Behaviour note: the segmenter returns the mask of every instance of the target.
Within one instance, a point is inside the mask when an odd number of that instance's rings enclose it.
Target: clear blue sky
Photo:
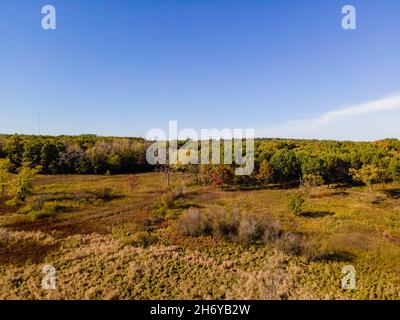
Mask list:
[[[283,136],[297,132],[285,132],[286,121],[301,119],[313,119],[332,111],[394,94],[400,93],[400,0],[319,0],[249,0],[243,1],[225,0],[49,0],[0,0],[0,133],[38,133],[38,113],[41,113],[41,134],[71,134],[92,133],[101,135],[142,136],[151,128],[167,128],[169,120],[177,120],[180,128],[256,128],[260,133],[269,128],[279,128],[271,134]],[[375,131],[349,132],[340,137],[340,130],[326,136],[322,127],[308,136],[357,139],[377,138],[388,120],[395,120],[399,128],[400,114],[395,106],[381,121]],[[46,4],[53,4],[57,10],[57,31],[44,31],[41,27],[41,7]],[[357,10],[357,30],[347,31],[341,28],[341,7],[346,4],[353,4]],[[372,120],[382,118],[383,112],[374,115]],[[397,134],[389,130],[383,134]]]

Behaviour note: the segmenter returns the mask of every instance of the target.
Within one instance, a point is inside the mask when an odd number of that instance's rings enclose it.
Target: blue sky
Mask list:
[[[364,0],[360,1],[314,0],[125,0],[50,0],[46,1],[2,0],[0,4],[0,133],[38,133],[38,113],[40,113],[42,134],[79,134],[86,133],[121,136],[143,136],[152,128],[168,128],[168,120],[177,120],[179,128],[244,128],[255,128],[258,135],[266,136],[371,140],[386,137],[400,137],[400,58],[400,0]],[[41,7],[46,4],[55,5],[57,12],[57,31],[44,31],[41,27]],[[348,3],[357,8],[357,30],[342,30],[341,25],[341,7]],[[367,112],[337,112],[343,110],[358,110],[367,104]],[[368,103],[376,103],[382,107],[368,109]],[[319,122],[328,115],[329,121]]]

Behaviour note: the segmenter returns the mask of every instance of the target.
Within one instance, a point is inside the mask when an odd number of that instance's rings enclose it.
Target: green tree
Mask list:
[[[43,172],[50,173],[57,173],[60,166],[60,160],[59,162],[61,152],[65,152],[66,148],[64,144],[60,142],[55,139],[48,139],[43,141],[40,153],[40,165],[42,168]]]
[[[392,158],[390,162],[388,167],[388,171],[392,180],[396,182],[400,182],[400,159],[396,158]]]
[[[41,163],[41,156],[42,148],[43,144],[42,139],[27,139],[24,143],[24,147],[22,160],[24,165],[32,167],[32,168],[40,165]]]
[[[312,188],[323,185],[324,184],[324,180],[322,176],[317,174],[304,174],[302,180],[302,186],[305,188],[308,198],[310,194]]]
[[[7,138],[4,143],[2,147],[3,151],[7,158],[9,158],[12,164],[17,168],[21,165],[22,161],[22,157],[24,149],[24,148],[21,137],[19,136],[12,136],[8,138]]]
[[[353,176],[353,180],[361,182],[368,186],[370,194],[370,202],[371,208],[372,210],[373,192],[374,192],[373,188],[373,184],[377,182],[379,179],[379,169],[377,166],[373,165],[364,165],[361,169],[357,170],[352,168],[349,173]]]
[[[229,185],[233,182],[233,179],[234,175],[233,170],[230,166],[224,165],[218,165],[213,168],[211,176],[211,181],[212,185],[216,186]]]
[[[12,165],[10,160],[6,158],[7,159],[0,159],[0,190],[1,198],[4,198],[8,191],[12,177],[10,170]]]
[[[22,167],[16,177],[12,181],[10,190],[10,194],[12,198],[7,204],[13,205],[17,205],[25,202],[27,198],[31,195],[32,191],[32,184],[33,180],[37,174],[40,170],[40,167],[34,169],[27,167]]]
[[[277,151],[271,158],[270,163],[276,175],[278,180],[282,182],[287,182],[298,179],[300,175],[300,168],[299,163],[295,154],[293,151],[288,149],[289,148],[285,148]]]
[[[317,157],[316,156],[302,155],[303,156],[299,157],[301,164],[301,166],[302,176],[311,174],[316,175],[322,175],[323,173],[323,161]]]
[[[333,152],[334,151],[330,151],[323,154],[322,158],[323,162],[323,175],[324,179],[328,186],[332,183],[340,181],[340,182],[349,181],[349,172],[350,164],[351,160],[347,160],[340,156],[341,155]]]
[[[264,184],[266,184],[272,181],[273,177],[273,169],[269,162],[267,160],[263,160],[261,163],[257,174],[256,177],[258,181]]]

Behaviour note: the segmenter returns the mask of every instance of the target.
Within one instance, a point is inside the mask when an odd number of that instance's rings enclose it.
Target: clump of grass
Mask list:
[[[28,215],[30,219],[34,221],[52,217],[56,216],[57,212],[54,207],[50,207],[39,211],[30,211]]]
[[[170,217],[174,218],[178,216],[183,211],[181,210],[187,209],[192,207],[196,207],[196,205],[192,203],[188,202],[184,199],[184,193],[182,187],[176,187],[172,188],[166,192],[154,206],[153,211],[155,215],[163,218],[166,217],[170,218]]]
[[[238,227],[237,236],[238,241],[242,243],[247,244],[256,241],[260,236],[259,232],[260,227],[257,222],[253,217],[248,217],[241,219],[241,220]]]
[[[0,228],[0,243],[2,243],[2,244],[6,242],[7,241],[9,236],[8,231],[4,228]]]
[[[106,188],[102,188],[95,190],[94,195],[97,200],[108,201],[109,201],[113,200],[116,196],[111,188],[105,187]]]
[[[212,227],[210,223],[202,215],[199,210],[190,209],[183,212],[181,216],[178,220],[176,226],[177,231],[182,234],[190,236],[194,236],[209,235],[212,231]]]
[[[47,218],[54,217],[59,213],[64,211],[66,208],[65,206],[55,203],[46,203],[41,210],[33,210],[28,213],[28,216],[33,220],[38,220]]]
[[[136,233],[132,236],[125,239],[124,243],[128,245],[131,245],[137,247],[145,247],[145,248],[155,244],[158,242],[158,237],[155,235],[149,232],[145,231],[141,231]]]
[[[279,237],[281,230],[278,222],[271,217],[258,215],[244,214],[242,215],[238,212],[234,210],[232,212],[225,210],[201,211],[197,209],[190,209],[183,212],[176,224],[176,231],[184,235],[193,236],[207,236],[211,235],[217,238],[231,241],[246,245],[259,242],[263,243],[267,243],[272,241]]]
[[[122,239],[133,236],[136,233],[140,231],[147,231],[147,227],[141,224],[133,223],[126,223],[128,224],[123,224],[112,228],[112,233],[113,237],[117,238]]]
[[[26,214],[31,220],[38,220],[53,217],[59,213],[65,211],[67,207],[56,202],[45,202],[43,198],[39,197],[31,198],[26,205],[17,212],[22,214]]]
[[[302,248],[300,236],[294,233],[290,232],[285,232],[287,233],[283,233],[281,237],[277,238],[275,244],[278,249],[288,255],[290,255],[297,256],[302,254]]]

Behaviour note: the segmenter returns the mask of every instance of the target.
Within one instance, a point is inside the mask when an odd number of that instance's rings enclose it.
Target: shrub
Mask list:
[[[33,169],[26,167],[22,167],[16,177],[12,182],[12,187],[11,185],[10,193],[13,198],[6,203],[13,206],[18,205],[26,201],[27,197],[32,194],[32,182],[40,168]]]
[[[9,238],[9,234],[7,230],[8,229],[2,228],[0,228],[0,244],[4,244],[8,239]]]
[[[136,233],[125,241],[126,244],[132,245],[138,247],[148,247],[158,242],[158,237],[149,232],[145,231],[141,231]]]
[[[211,184],[212,180],[212,173],[213,169],[211,165],[200,165],[199,172],[199,180],[201,184],[207,185]]]
[[[28,214],[32,211],[39,211],[43,209],[45,203],[43,198],[41,197],[35,197],[33,198],[28,200],[26,205],[18,211],[19,213],[24,214]]]
[[[186,207],[187,205],[183,200],[184,195],[182,187],[177,187],[172,189],[171,189],[164,194],[162,196],[160,200],[155,204],[153,209],[153,213],[158,216],[163,217],[167,214],[169,210],[173,209],[177,209]]]
[[[209,217],[212,221],[212,227],[214,236],[226,239],[233,239],[237,237],[239,224],[240,224],[240,216],[237,210],[230,211],[223,209],[219,211],[213,211]]]
[[[263,231],[262,236],[262,242],[267,243],[276,239],[281,235],[281,229],[279,224],[276,220],[269,217],[265,216],[262,222]]]
[[[309,188],[320,186],[324,184],[324,180],[322,176],[317,174],[307,174],[303,175],[303,183],[304,187]]]
[[[129,188],[130,195],[133,195],[135,189],[138,184],[138,180],[136,176],[134,175],[129,175],[127,179],[127,181]]]
[[[208,217],[204,216],[199,210],[195,209],[190,209],[183,212],[178,220],[176,225],[176,229],[179,233],[190,236],[197,236],[210,234],[212,230],[212,227]]]
[[[273,179],[273,169],[269,162],[267,160],[263,160],[261,163],[257,174],[256,177],[259,182],[263,184],[266,184],[272,181]]]
[[[267,243],[279,237],[281,232],[278,222],[269,216],[241,215],[235,210],[229,212],[225,210],[220,210],[208,212],[202,212],[197,209],[190,209],[183,212],[176,223],[176,229],[179,233],[190,236],[212,235],[215,237],[237,242],[246,245],[259,241]]]
[[[112,228],[112,235],[117,238],[124,238],[133,236],[136,233],[140,231],[147,231],[147,230],[146,226],[140,224],[134,223],[126,223]]]
[[[361,169],[357,170],[352,168],[350,169],[350,173],[355,181],[359,181],[363,183],[368,186],[372,186],[372,185],[372,184],[377,182],[379,178],[379,170],[377,166],[375,165],[364,165]]]
[[[66,207],[56,202],[48,202],[46,203],[42,197],[36,197],[32,199],[29,199],[26,205],[18,211],[18,213],[27,215],[33,220],[38,220],[46,218],[52,217],[66,209]]]
[[[99,200],[108,201],[112,200],[115,196],[113,190],[110,188],[105,187],[107,188],[102,188],[97,190],[94,192],[95,196],[96,199]]]
[[[254,218],[250,217],[246,217],[246,218],[241,219],[238,229],[238,241],[241,243],[246,245],[251,243],[257,239],[259,235],[259,226],[257,222]]]
[[[53,207],[51,207],[37,211],[32,211],[28,213],[28,216],[34,221],[43,219],[53,217],[57,214],[57,210]]]
[[[218,165],[213,168],[211,176],[211,182],[213,186],[215,186],[230,185],[233,181],[234,174],[233,170],[230,166],[224,165]]]
[[[301,246],[300,237],[294,233],[288,232],[284,233],[281,237],[277,239],[276,244],[277,248],[286,254],[291,255],[297,256],[301,254]]]
[[[309,239],[308,241],[304,241],[302,245],[302,254],[307,260],[308,261],[315,261],[319,260],[324,257],[329,255],[329,252],[327,242],[324,241],[324,239]]]
[[[290,196],[288,200],[287,206],[290,211],[295,214],[298,215],[302,212],[302,208],[305,201],[302,195],[298,193],[295,193]]]

